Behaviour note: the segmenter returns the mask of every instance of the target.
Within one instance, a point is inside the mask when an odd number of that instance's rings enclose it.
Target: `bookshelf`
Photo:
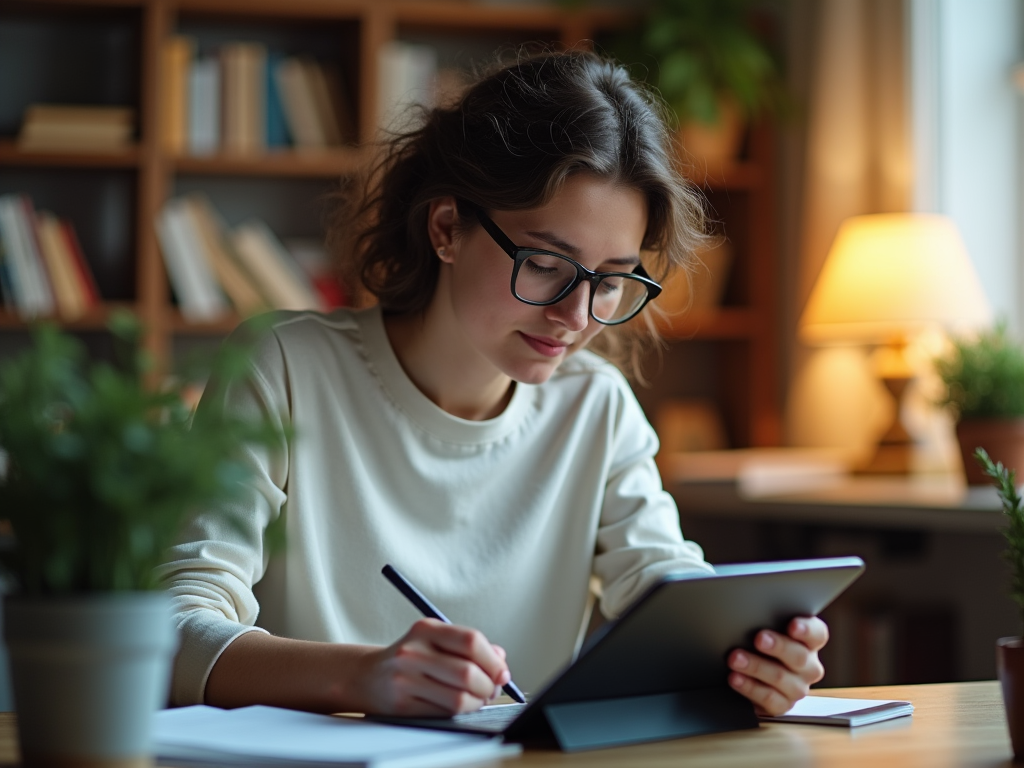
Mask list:
[[[173,302],[153,223],[165,200],[183,192],[203,190],[233,225],[243,215],[258,213],[282,236],[319,237],[324,194],[368,160],[364,146],[376,133],[379,49],[390,40],[431,43],[443,64],[465,67],[497,48],[537,42],[569,46],[607,34],[624,24],[626,10],[604,7],[567,10],[551,5],[485,3],[459,0],[0,0],[0,194],[21,191],[76,225],[105,302],[66,327],[78,331],[100,331],[114,308],[133,308],[148,329],[148,347],[164,367],[173,367],[175,346],[183,339],[222,336],[238,322],[233,316],[209,323],[188,323]],[[358,141],[354,144],[322,151],[273,151],[255,156],[168,154],[162,141],[161,50],[166,38],[186,34],[208,53],[226,41],[253,40],[282,51],[312,55],[338,68],[350,97]],[[663,328],[674,357],[695,346],[710,347],[716,373],[704,382],[725,412],[734,445],[764,445],[779,442],[773,274],[774,240],[770,192],[772,141],[767,129],[753,130],[744,159],[715,177],[699,180],[737,249],[725,304],[720,310],[685,317]],[[136,142],[126,149],[99,153],[20,152],[14,141],[25,106],[34,102],[124,105],[137,109]],[[8,335],[26,327],[12,312],[0,310],[0,331]],[[646,400],[675,395],[669,376],[662,376]],[[61,191],[70,178],[72,191]]]

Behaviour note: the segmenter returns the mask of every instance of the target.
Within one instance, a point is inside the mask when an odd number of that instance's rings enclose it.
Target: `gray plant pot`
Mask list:
[[[129,768],[151,764],[151,723],[153,713],[166,704],[171,660],[177,643],[171,616],[169,596],[160,592],[133,592],[46,599],[5,598],[4,635],[8,648],[23,765],[56,768],[89,765]]]

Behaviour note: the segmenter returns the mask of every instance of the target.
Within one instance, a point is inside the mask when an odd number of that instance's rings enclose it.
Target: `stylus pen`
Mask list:
[[[382,573],[425,617],[437,619],[447,624],[453,623],[433,605],[420,591],[395,569],[390,565],[384,565]],[[526,704],[526,700],[524,695],[511,679],[502,688],[504,692],[517,702]]]

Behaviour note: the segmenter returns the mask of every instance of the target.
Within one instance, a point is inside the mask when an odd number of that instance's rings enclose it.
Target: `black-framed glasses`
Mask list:
[[[555,304],[570,295],[582,281],[587,281],[590,287],[589,315],[600,323],[608,325],[621,324],[635,317],[647,303],[661,293],[662,287],[651,279],[640,264],[630,273],[592,271],[567,256],[546,250],[517,246],[483,211],[476,211],[482,226],[492,238],[514,261],[511,283],[512,294],[519,300],[530,305],[545,306]]]

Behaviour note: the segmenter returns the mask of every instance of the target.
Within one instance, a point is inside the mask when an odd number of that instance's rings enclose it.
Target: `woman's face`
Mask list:
[[[564,358],[581,348],[605,327],[589,316],[590,286],[584,282],[559,303],[547,306],[530,306],[513,297],[510,286],[514,262],[481,226],[475,226],[453,242],[446,258],[448,300],[465,340],[479,356],[513,380],[528,383],[540,383],[548,379]],[[540,208],[522,211],[490,211],[491,220],[518,246],[533,247],[565,254],[593,271],[630,271],[639,263],[639,254],[647,224],[647,203],[640,192],[583,173],[570,177],[553,200]]]

